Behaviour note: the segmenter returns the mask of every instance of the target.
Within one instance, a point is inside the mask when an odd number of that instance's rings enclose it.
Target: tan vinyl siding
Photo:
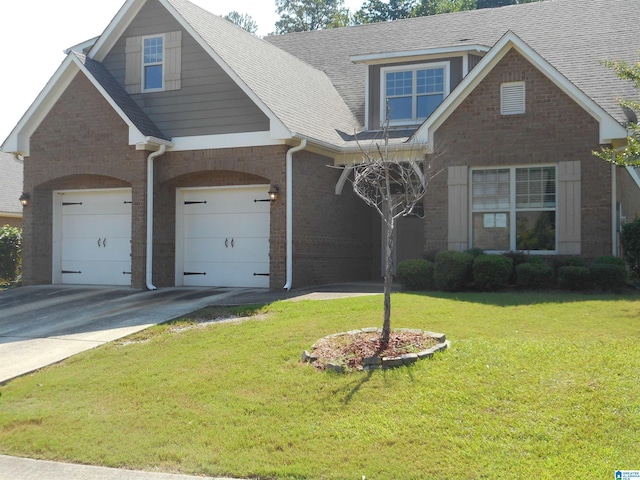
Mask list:
[[[567,162],[560,162],[558,166],[558,214],[557,219],[558,223],[557,227],[558,235],[558,254],[577,255],[581,253],[581,161],[569,161]]]
[[[468,249],[468,227],[469,223],[468,208],[468,167],[464,166],[448,167],[448,250],[454,250],[461,251]]]
[[[124,85],[129,79],[125,77],[127,71],[125,50],[127,38],[166,33],[166,69],[165,79],[172,88],[180,83],[177,90],[133,94],[132,97],[164,134],[170,137],[225,134],[262,131],[268,131],[270,126],[268,118],[210,56],[156,0],[149,0],[129,26],[103,62],[115,78]],[[177,40],[170,32],[179,32],[181,36],[181,52],[170,52],[169,45],[175,45]],[[141,68],[137,67],[138,75],[141,76]]]

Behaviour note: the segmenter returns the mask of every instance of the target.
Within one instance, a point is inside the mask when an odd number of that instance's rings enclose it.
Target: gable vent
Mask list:
[[[525,82],[521,81],[522,82],[517,82],[501,83],[501,114],[506,115],[525,114]]]

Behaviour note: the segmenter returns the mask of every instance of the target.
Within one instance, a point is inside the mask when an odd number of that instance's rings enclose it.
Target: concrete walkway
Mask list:
[[[257,289],[205,288],[167,288],[151,292],[109,287],[32,286],[0,292],[0,384],[62,360],[76,354],[205,307],[215,305],[264,304],[286,299],[293,301],[334,299],[382,293],[382,285],[378,283],[350,283],[352,284],[329,285],[289,292],[274,292]],[[0,455],[0,480],[232,480],[219,478],[136,471],[28,459]]]

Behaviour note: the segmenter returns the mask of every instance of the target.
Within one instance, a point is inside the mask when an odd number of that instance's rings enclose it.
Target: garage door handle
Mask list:
[[[232,248],[234,248],[234,240],[232,237],[231,244]]]
[[[103,247],[106,247],[107,243],[107,239],[105,237],[103,240]]]
[[[228,239],[229,238],[225,239],[225,248],[228,248]]]
[[[99,238],[97,243],[99,248],[100,246],[101,248],[101,239]]]

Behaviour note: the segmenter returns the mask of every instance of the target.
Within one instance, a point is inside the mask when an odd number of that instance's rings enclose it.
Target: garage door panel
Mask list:
[[[65,215],[85,215],[90,211],[92,215],[115,214],[129,214],[131,211],[131,192],[107,191],[109,192],[67,192],[60,194],[63,210]]]
[[[264,262],[269,256],[269,243],[268,239],[262,238],[195,238],[191,239],[185,239],[184,246],[184,259],[185,263],[210,262],[220,262],[224,263],[243,262]]]
[[[98,214],[68,215],[63,215],[62,227],[65,237],[97,237],[116,237],[124,237],[129,238],[131,233],[130,218],[130,214],[108,214],[102,215]]]
[[[268,262],[256,263],[235,263],[229,264],[217,262],[215,263],[185,263],[185,269],[184,286],[216,286],[241,287],[268,288],[269,284],[269,266]]]
[[[269,217],[263,213],[246,213],[242,214],[232,213],[228,214],[204,215],[185,215],[184,220],[184,228],[190,238],[222,237],[223,238],[246,236],[254,236],[258,233],[261,236],[269,238]]]
[[[131,285],[131,190],[96,190],[77,192],[60,192],[54,197],[60,208],[59,226],[60,230],[60,264],[59,279],[63,284]]]
[[[182,203],[176,211],[183,217],[176,224],[182,225],[181,238],[181,252],[176,270],[186,274],[181,278],[176,279],[178,283],[189,286],[214,286],[261,287],[265,288],[269,286],[270,212],[270,201],[253,201],[268,199],[268,185],[240,187],[182,190]]]
[[[112,285],[130,285],[131,281],[130,262],[117,262],[109,261],[105,262],[81,260],[83,261],[62,261],[62,284]]]

